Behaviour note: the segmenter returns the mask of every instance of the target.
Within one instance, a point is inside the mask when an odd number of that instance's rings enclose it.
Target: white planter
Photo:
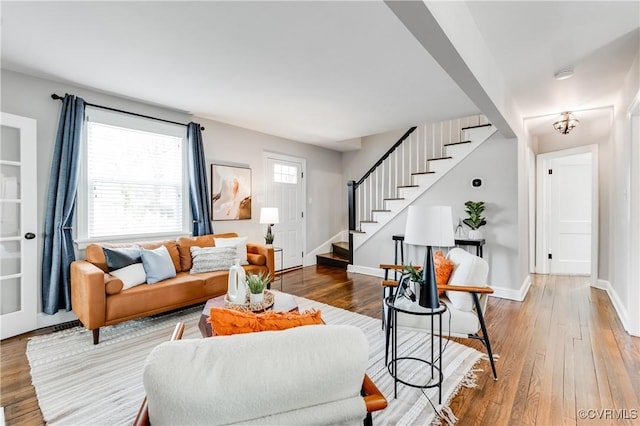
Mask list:
[[[482,239],[482,232],[478,229],[476,230],[470,230],[468,234],[468,238],[471,240],[478,240]]]
[[[263,292],[258,294],[251,293],[249,294],[250,298],[250,302],[251,304],[262,303],[264,299],[264,294]]]

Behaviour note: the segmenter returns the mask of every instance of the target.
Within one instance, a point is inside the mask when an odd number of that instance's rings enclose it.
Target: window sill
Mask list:
[[[137,235],[131,235],[119,237],[111,237],[88,239],[76,239],[74,242],[78,250],[85,250],[88,245],[96,243],[103,244],[103,243],[112,244],[146,242],[151,242],[165,240],[176,240],[180,237],[191,236],[191,232],[185,231],[186,232],[174,233],[151,234]]]

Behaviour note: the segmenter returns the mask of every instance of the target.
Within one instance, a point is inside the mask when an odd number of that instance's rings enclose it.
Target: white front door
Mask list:
[[[279,223],[273,227],[274,239],[274,246],[282,248],[282,264],[285,269],[303,265],[304,238],[304,209],[305,191],[304,180],[305,160],[273,153],[265,153],[265,200],[264,207],[277,207],[279,211]],[[276,269],[280,266],[276,261]]]
[[[37,226],[36,147],[36,120],[5,113],[1,114],[0,169],[0,333],[0,340],[36,329],[37,322],[37,259],[38,245],[36,235]]]
[[[591,252],[592,208],[592,153],[584,153],[551,159],[548,166],[552,173],[548,175],[549,183],[549,240],[548,255],[550,262],[548,271],[552,274],[580,274],[589,275],[591,271]]]

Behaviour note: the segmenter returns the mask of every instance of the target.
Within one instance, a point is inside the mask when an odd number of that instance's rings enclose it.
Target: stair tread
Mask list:
[[[457,145],[473,143],[472,142],[471,140],[464,140],[466,141],[462,141],[445,144],[443,146],[447,147],[448,146],[453,146]]]
[[[349,232],[353,234],[365,234],[366,232],[359,230],[350,230]]]
[[[469,126],[461,128],[461,130],[465,130],[474,128],[487,127],[492,126],[491,122],[486,124],[477,125],[473,126]]]
[[[361,220],[360,223],[378,223],[378,221],[370,220]]]
[[[348,250],[349,248],[349,242],[344,241],[341,241],[337,242],[331,243],[335,246]]]
[[[424,172],[414,172],[410,174],[412,175],[416,175],[429,174],[433,174],[436,172],[432,171],[426,171]]]
[[[412,188],[419,187],[419,185],[404,185],[400,186],[397,186],[397,188]]]
[[[326,253],[318,254],[317,256],[325,258],[329,258],[334,260],[338,260],[348,262],[348,259],[347,259],[332,252],[328,252]]]
[[[429,161],[434,161],[450,159],[454,158],[450,156],[447,156],[443,157],[439,157],[428,159],[426,160]]]
[[[370,211],[374,212],[391,212],[391,210],[377,209],[375,209]]]
[[[399,197],[397,198],[387,198],[383,199],[386,201],[397,200],[403,200],[406,198]]]

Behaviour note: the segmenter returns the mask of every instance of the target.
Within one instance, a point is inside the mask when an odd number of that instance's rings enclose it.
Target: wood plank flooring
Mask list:
[[[533,276],[533,282],[525,302],[517,302],[494,298],[490,298],[486,317],[494,352],[501,356],[497,363],[499,380],[493,380],[488,362],[480,362],[476,389],[463,388],[451,402],[451,407],[462,425],[640,425],[640,338],[626,335],[605,292],[590,288],[584,278],[567,276]],[[283,291],[294,294],[380,319],[380,279],[320,266],[292,270],[283,275]],[[46,329],[2,341],[0,348],[1,360],[0,404],[5,408],[6,425],[42,425],[42,418],[30,379],[28,362],[25,355],[27,338],[52,331]],[[480,343],[464,339],[457,341],[483,350]],[[588,418],[580,418],[584,409]]]

